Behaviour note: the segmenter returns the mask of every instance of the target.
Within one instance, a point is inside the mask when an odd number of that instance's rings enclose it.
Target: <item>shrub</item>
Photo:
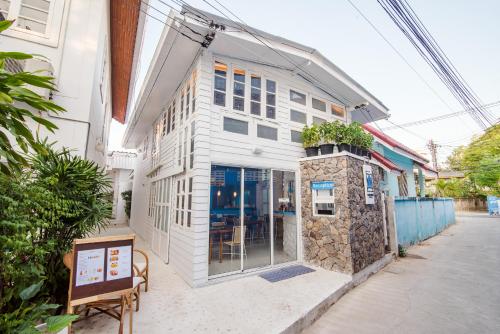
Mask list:
[[[28,159],[31,164],[30,168],[11,176],[1,175],[0,180],[0,223],[0,279],[0,312],[11,311],[19,308],[23,302],[17,297],[21,291],[35,282],[44,280],[40,295],[60,304],[66,304],[68,284],[68,272],[62,261],[64,254],[71,250],[73,239],[82,238],[106,226],[111,215],[112,205],[108,197],[110,189],[110,181],[103,170],[95,163],[73,155],[67,149],[55,150],[45,144],[46,154],[36,154]]]
[[[131,207],[132,195],[132,191],[130,190],[128,190],[121,193],[122,198],[125,202],[125,212],[128,218],[130,219]]]
[[[320,136],[318,125],[314,124],[309,127],[306,125],[303,129],[302,135],[303,145],[305,148],[318,146],[321,137]]]
[[[325,122],[321,124],[320,124],[319,128],[318,128],[321,140],[325,143],[329,144],[334,142],[335,140],[335,131],[334,124],[331,122]]]

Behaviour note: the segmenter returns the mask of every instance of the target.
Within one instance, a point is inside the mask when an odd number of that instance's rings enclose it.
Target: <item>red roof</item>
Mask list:
[[[428,164],[429,160],[408,147],[382,132],[366,124],[361,125],[365,130],[369,132],[374,136],[380,139],[391,146],[399,149],[419,160],[423,160]]]
[[[427,164],[423,164],[418,162],[416,163],[423,169],[436,174],[437,176],[438,172],[438,171],[434,169],[434,168]]]
[[[400,172],[404,170],[400,168],[394,163],[390,160],[386,158],[379,153],[373,150],[370,150],[372,157],[372,158],[376,160],[389,169],[392,170],[400,171]]]

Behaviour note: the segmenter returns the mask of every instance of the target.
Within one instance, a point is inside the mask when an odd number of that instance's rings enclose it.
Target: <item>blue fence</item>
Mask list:
[[[450,198],[427,198],[405,197],[395,197],[395,206],[396,222],[398,243],[405,246],[411,245],[431,237],[437,234],[451,224],[455,222],[454,200]]]

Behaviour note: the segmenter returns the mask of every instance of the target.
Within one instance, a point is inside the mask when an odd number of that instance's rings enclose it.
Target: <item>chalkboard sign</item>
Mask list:
[[[115,236],[80,239],[74,240],[68,301],[70,307],[99,300],[112,293],[116,293],[129,292],[133,286],[133,251],[135,235],[122,235],[120,236]]]

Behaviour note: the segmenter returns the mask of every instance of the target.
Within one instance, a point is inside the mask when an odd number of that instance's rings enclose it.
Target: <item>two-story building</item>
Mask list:
[[[42,70],[54,76],[58,91],[36,90],[40,94],[66,109],[66,113],[43,115],[58,127],[54,134],[42,128],[38,129],[42,137],[48,136],[50,142],[56,141],[55,147],[65,146],[73,150],[77,154],[97,162],[104,167],[106,162],[106,155],[110,124],[112,117],[123,123],[125,119],[125,111],[129,96],[129,83],[134,80],[133,63],[137,61],[136,34],[141,32],[144,20],[140,8],[142,4],[140,0],[121,1],[86,0],[0,0],[0,19],[15,20],[14,24],[0,35],[0,50],[5,51],[15,51],[43,55],[34,59],[11,62],[6,65],[8,71],[35,71]],[[37,130],[37,124],[32,124],[33,131]]]
[[[190,7],[183,7],[182,12],[171,11],[136,103],[130,115],[123,143],[125,147],[139,150],[134,174],[133,199],[130,226],[149,242],[154,252],[171,265],[191,286],[199,286],[222,276],[252,272],[302,260],[300,176],[299,159],[305,156],[301,141],[303,125],[336,120],[344,122],[375,120],[389,117],[385,106],[344,72],[314,49]]]

